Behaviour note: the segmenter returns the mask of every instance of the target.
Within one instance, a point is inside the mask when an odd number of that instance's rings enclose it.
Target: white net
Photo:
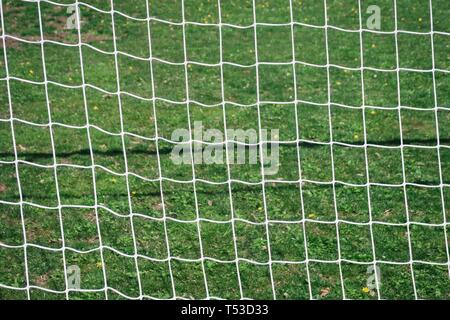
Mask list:
[[[450,26],[448,20],[433,17],[450,11],[447,1],[422,1],[408,7],[405,1],[315,1],[251,1],[241,4],[230,1],[141,1],[135,4],[90,1],[70,3],[47,1],[21,1],[36,12],[35,36],[17,33],[21,26],[12,25],[13,18],[31,14],[24,9],[13,10],[14,4],[0,0],[5,113],[1,113],[0,122],[5,137],[0,160],[0,191],[2,268],[0,282],[4,298],[17,291],[29,299],[41,292],[71,298],[74,293],[101,294],[92,298],[165,299],[194,298],[214,299],[229,298],[351,298],[428,297],[449,298],[450,255],[448,234],[448,214],[450,146],[448,142]],[[194,125],[202,111],[205,119],[210,116],[208,109],[219,119],[212,126],[227,133],[232,126],[254,123],[257,136],[262,138],[268,122],[277,119],[284,124],[275,142],[259,139],[251,144],[225,137],[221,142],[197,140]],[[228,156],[235,144],[258,148],[259,159],[250,176],[236,174],[236,166],[227,155],[221,171],[225,180],[215,180],[216,171],[194,161],[195,147],[220,146]],[[168,175],[167,147],[179,144],[165,135],[178,125],[174,119],[183,112],[188,135],[189,161],[186,179],[177,173]],[[64,64],[65,55],[47,56],[51,46],[66,47],[79,61],[79,84],[58,80],[56,63]],[[81,123],[65,122],[80,111],[54,109],[54,92],[81,92]],[[58,29],[53,34],[46,29],[48,7],[70,12],[73,30],[58,38]],[[33,103],[21,111],[17,96],[33,100],[19,85],[42,89],[44,106],[41,122],[27,117],[27,112],[37,112]],[[60,160],[71,157],[69,145],[78,144],[78,137],[70,134],[61,142],[58,130],[85,131],[86,151],[84,164]],[[70,220],[70,209],[91,213],[91,247],[84,249],[73,240],[87,232],[76,220]],[[266,175],[265,148],[270,142],[280,146],[280,170],[288,175]],[[34,134],[47,141],[49,162],[40,162],[22,154],[33,153]],[[368,27],[371,5],[382,6],[381,21],[388,29]],[[52,233],[47,234],[49,217],[36,215],[38,223],[32,224],[34,208],[57,214]],[[239,98],[240,92],[249,92],[242,77],[254,75],[254,102]],[[413,31],[400,28],[410,20],[404,12],[420,14],[420,28]],[[200,28],[198,34],[216,39],[214,53],[206,40],[190,44],[193,28]],[[188,4],[202,13],[206,6],[212,13],[193,21],[186,15]],[[291,118],[267,114],[267,105],[291,111]],[[123,167],[106,158],[112,147],[123,161]],[[109,24],[110,38],[88,33]],[[110,109],[101,105],[114,106],[115,130],[108,130]],[[391,46],[373,54],[382,38],[389,38]],[[51,178],[53,191],[36,183],[49,183],[39,173],[46,171]],[[160,200],[149,204],[148,196],[140,203],[140,194],[147,191]],[[28,65],[19,46],[33,47]],[[171,46],[177,33],[181,36],[181,50],[175,52]],[[226,207],[227,216],[207,215],[220,206]],[[125,26],[136,23],[140,33],[123,33]],[[144,116],[154,135],[146,134],[147,127],[135,126]],[[208,196],[207,188],[221,189],[222,198]],[[84,190],[80,201],[66,200],[80,188]],[[163,18],[171,5],[180,19]],[[338,24],[352,15],[353,29]],[[122,41],[139,34],[134,48]],[[215,56],[219,62],[197,61],[193,58]],[[85,174],[67,179],[64,169]],[[153,144],[152,155],[135,151]],[[41,195],[56,198],[51,204],[39,201]],[[246,15],[235,24],[229,14]],[[292,161],[283,162],[288,144]],[[171,31],[153,41],[161,28]],[[125,229],[117,228],[109,219],[125,224]],[[85,263],[82,257],[93,254],[97,257]],[[10,234],[15,216],[17,220],[14,237]],[[307,47],[323,46],[324,50],[308,51]],[[39,262],[49,267],[45,271],[35,267]],[[145,228],[153,222],[160,232]],[[181,252],[185,242],[192,255]],[[60,262],[53,264],[51,254],[58,255]],[[160,106],[166,104],[172,106],[165,114]],[[395,179],[391,179],[391,167],[397,167]],[[47,130],[45,137],[38,133],[33,128]],[[234,31],[242,33],[235,39],[228,37]],[[154,177],[144,170],[153,165]],[[24,66],[27,73],[21,75],[17,66]],[[381,114],[387,116],[381,121],[372,120]],[[100,85],[104,70],[107,83]],[[321,37],[302,37],[307,32]],[[102,96],[97,104],[93,94]],[[384,132],[397,132],[393,138]],[[128,240],[121,239],[124,229]],[[103,44],[110,41],[109,51]],[[209,85],[216,82],[215,91]]]

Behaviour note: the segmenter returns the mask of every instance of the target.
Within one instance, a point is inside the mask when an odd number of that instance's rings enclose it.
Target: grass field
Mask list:
[[[449,259],[445,233],[450,234],[450,40],[449,0],[433,0],[433,22],[431,26],[429,0],[396,0],[376,0],[361,0],[363,26],[368,17],[367,6],[375,4],[381,8],[381,30],[387,33],[362,32],[351,32],[360,28],[358,1],[330,0],[325,3],[315,0],[291,0],[295,25],[291,28],[290,0],[255,1],[256,28],[251,0],[221,0],[220,18],[217,0],[184,0],[184,19],[191,23],[183,24],[182,0],[150,0],[148,13],[145,0],[114,1],[115,15],[93,9],[111,10],[110,1],[85,0],[81,6],[81,50],[77,30],[66,30],[67,7],[46,2],[2,1],[3,33],[8,35],[0,51],[0,299],[26,299],[28,278],[30,299],[66,299],[64,266],[79,265],[82,288],[93,292],[68,291],[69,299],[173,298],[332,299],[378,299],[377,291],[367,290],[368,268],[376,260],[381,274],[380,299],[450,299]],[[276,175],[262,177],[260,164],[204,165],[175,165],[169,156],[175,144],[169,141],[174,130],[188,127],[201,120],[206,128],[264,129],[279,129],[280,167]],[[45,42],[41,47],[40,15]],[[324,28],[326,11],[329,25],[339,28]],[[397,29],[422,33],[392,33]],[[150,64],[149,32],[153,59]],[[365,69],[361,72],[361,50]],[[441,32],[430,36],[431,29]]]

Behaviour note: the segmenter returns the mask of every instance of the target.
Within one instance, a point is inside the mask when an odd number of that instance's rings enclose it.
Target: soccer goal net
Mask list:
[[[0,299],[450,299],[450,73],[450,5],[448,0],[167,0],[106,1],[0,0]]]

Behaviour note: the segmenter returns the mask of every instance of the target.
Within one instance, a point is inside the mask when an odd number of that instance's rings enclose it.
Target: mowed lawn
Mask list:
[[[381,32],[360,32],[359,1],[327,0],[298,0],[292,0],[292,25],[290,0],[256,0],[255,11],[251,0],[183,0],[148,0],[124,1],[114,1],[113,16],[110,1],[86,0],[80,3],[82,47],[77,30],[65,30],[69,0],[60,0],[60,4],[2,0],[2,34],[8,35],[0,46],[0,299],[81,299],[166,298],[285,299],[450,299],[450,288],[448,251],[450,230],[450,8],[449,0],[434,0],[431,25],[429,0],[361,0],[362,27],[366,29],[369,4],[381,7]],[[175,165],[171,159],[173,130],[193,127],[195,121],[202,121],[205,129],[279,129],[280,166],[277,174],[263,177],[260,163]],[[64,269],[74,265],[80,267],[82,291],[66,290]],[[367,287],[375,260],[381,282],[379,291]],[[325,12],[332,27],[325,28]]]

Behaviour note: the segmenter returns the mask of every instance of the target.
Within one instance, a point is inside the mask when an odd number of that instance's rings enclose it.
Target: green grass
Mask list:
[[[328,107],[327,68],[308,65],[259,65],[259,100],[275,102],[259,104],[262,128],[280,130],[280,169],[264,186],[264,205],[260,164],[230,165],[231,193],[234,215],[238,264],[219,262],[235,260],[227,165],[195,165],[195,178],[219,183],[193,182],[191,165],[174,165],[169,156],[174,145],[162,139],[155,143],[157,121],[159,138],[170,139],[174,129],[189,128],[188,119],[224,131],[222,103],[225,99],[227,128],[258,130],[258,117],[254,28],[222,27],[223,61],[249,66],[244,68],[228,64],[223,65],[224,98],[221,89],[220,67],[188,64],[189,118],[187,111],[184,65],[183,34],[183,26],[152,20],[150,24],[154,60],[152,80],[149,62],[118,54],[119,90],[145,99],[117,93],[115,58],[83,45],[82,52],[86,87],[87,115],[91,126],[87,128],[83,89],[55,85],[80,86],[82,78],[78,47],[44,43],[48,102],[44,85],[5,78],[5,51],[11,77],[40,82],[44,80],[40,45],[8,39],[5,50],[0,50],[0,201],[0,299],[27,299],[27,290],[12,290],[26,287],[25,262],[26,258],[31,299],[65,299],[61,225],[64,232],[66,266],[77,265],[81,268],[81,288],[96,292],[69,292],[69,299],[118,299],[139,296],[138,273],[143,295],[154,298],[241,298],[238,278],[245,298],[273,299],[271,272],[277,299],[309,299],[308,274],[313,299],[374,299],[378,296],[363,291],[368,279],[367,269],[373,258],[369,212],[374,220],[372,235],[381,276],[380,296],[384,299],[414,299],[413,277],[419,299],[450,299],[450,283],[447,266],[419,262],[447,263],[444,217],[450,222],[450,148],[440,148],[445,208],[442,205],[437,149],[425,147],[450,144],[450,75],[439,70],[435,74],[439,132],[437,137],[432,74],[400,70],[397,84],[395,35],[363,32],[364,66],[393,71],[389,72],[363,70],[366,107],[362,109],[361,72],[330,66],[331,103]],[[258,62],[291,62],[293,49],[297,61],[322,66],[327,64],[325,29],[294,25],[295,48],[291,46],[291,26],[257,26]],[[217,26],[185,25],[187,60],[208,64],[220,63],[220,34]],[[3,2],[5,33],[29,40],[40,40],[37,4],[7,0]],[[114,14],[117,50],[144,59],[149,57],[147,22],[133,20]],[[114,51],[111,16],[81,5],[83,43],[108,52]],[[329,28],[328,32],[329,64],[351,68],[360,68],[360,34]],[[399,68],[432,69],[430,35],[398,34]],[[399,30],[430,32],[429,1],[397,0]],[[66,7],[41,2],[44,38],[76,45],[78,32],[64,30]],[[359,27],[358,1],[328,0],[328,24],[356,31]],[[253,23],[252,1],[221,0],[222,23],[247,26]],[[255,1],[258,23],[290,23],[289,0]],[[185,20],[217,25],[219,20],[216,0],[185,0]],[[292,0],[295,22],[324,26],[323,1]],[[173,22],[182,22],[181,0],[149,0],[151,16]],[[450,36],[434,34],[435,68],[450,71]],[[382,9],[382,32],[395,30],[393,0],[362,1],[363,21],[367,20],[366,6],[377,3]],[[450,32],[448,0],[433,0],[434,31]],[[145,0],[132,2],[115,1],[115,10],[140,19],[147,16]],[[17,168],[24,203],[21,207],[16,172],[9,105],[13,108],[14,137],[19,161]],[[282,182],[299,180],[296,124],[299,128],[301,171],[304,184]],[[84,2],[103,10],[110,10],[109,1],[88,0]],[[413,265],[411,273],[407,225],[409,218]],[[56,170],[61,210],[58,209],[54,163],[60,164]],[[162,176],[168,178],[159,183],[157,149],[160,155]],[[368,141],[367,156],[369,190],[364,150],[364,135]],[[199,226],[204,255],[210,258],[201,263]],[[21,208],[28,246],[24,249]],[[125,135],[121,140],[120,99]],[[165,226],[172,259],[168,264]],[[269,270],[268,236],[273,264]],[[123,148],[127,157],[129,194]],[[398,113],[398,104],[423,110],[403,108]],[[94,167],[93,171],[88,134],[91,141]],[[267,227],[263,224],[266,211],[270,222]],[[338,265],[338,243],[343,262]],[[54,136],[55,160],[50,138]],[[197,210],[200,218],[207,219],[196,224]],[[333,185],[332,157],[336,184]],[[401,152],[401,136],[406,147]],[[402,155],[405,167],[405,178],[402,169]],[[9,83],[11,102],[6,91]],[[203,268],[208,285],[205,289]]]

